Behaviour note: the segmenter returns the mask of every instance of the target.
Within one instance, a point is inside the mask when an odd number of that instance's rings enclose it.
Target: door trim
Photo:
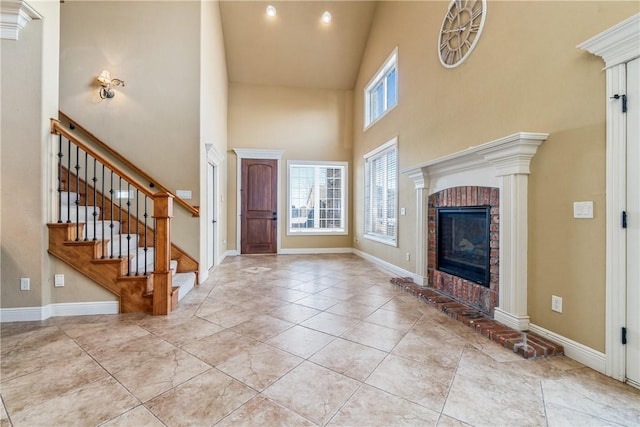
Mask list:
[[[242,159],[271,159],[277,161],[277,178],[278,182],[277,203],[277,209],[278,213],[277,218],[277,244],[276,253],[281,254],[281,241],[282,199],[282,183],[281,160],[285,150],[248,149],[234,148],[233,150],[237,157],[236,172],[236,254],[241,255],[241,227],[242,197],[241,193],[242,175]]]
[[[620,328],[626,324],[626,313],[618,307],[626,307],[626,242],[625,233],[620,224],[620,214],[626,207],[626,120],[621,110],[619,102],[608,98],[615,93],[626,93],[626,63],[640,56],[640,12],[605,31],[582,43],[578,47],[602,58],[605,62],[606,74],[606,193],[606,266],[605,374],[621,381],[625,381],[625,349],[620,340]]]

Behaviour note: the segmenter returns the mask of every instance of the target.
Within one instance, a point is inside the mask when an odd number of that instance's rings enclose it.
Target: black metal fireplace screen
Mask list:
[[[473,207],[437,208],[436,236],[437,269],[444,272],[469,280],[484,286],[489,286],[490,241],[490,206]]]

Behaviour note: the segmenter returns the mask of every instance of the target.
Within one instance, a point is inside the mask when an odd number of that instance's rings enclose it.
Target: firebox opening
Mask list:
[[[475,206],[473,207],[437,208],[436,241],[437,264],[436,268],[441,271],[475,282],[483,286],[489,287],[490,231],[490,206]]]

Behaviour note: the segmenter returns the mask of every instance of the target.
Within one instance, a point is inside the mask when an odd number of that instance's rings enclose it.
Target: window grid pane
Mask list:
[[[345,232],[344,193],[344,180],[345,166],[294,165],[290,165],[290,221],[289,232]]]

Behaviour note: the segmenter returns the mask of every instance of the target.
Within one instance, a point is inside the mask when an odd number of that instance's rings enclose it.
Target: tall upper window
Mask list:
[[[397,47],[392,53],[365,88],[364,92],[365,98],[365,129],[367,128],[384,115],[388,111],[397,105],[397,90],[398,86],[397,81]]]
[[[394,246],[397,245],[398,164],[397,159],[397,137],[365,155],[365,232],[364,237]]]
[[[346,197],[348,166],[347,162],[316,162],[288,161],[288,234],[347,234],[347,210]]]

